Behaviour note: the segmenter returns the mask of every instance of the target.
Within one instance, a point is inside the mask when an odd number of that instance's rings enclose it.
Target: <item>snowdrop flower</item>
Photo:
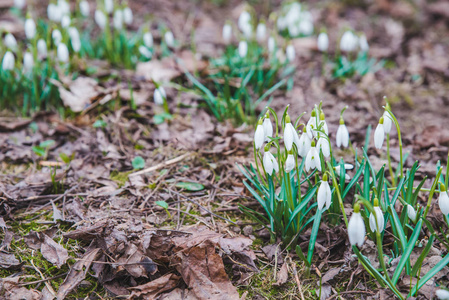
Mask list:
[[[414,208],[409,204],[407,204],[407,214],[410,220],[412,220],[414,223],[416,219],[416,212]]]
[[[49,3],[49,5],[47,7],[47,15],[49,20],[54,21],[55,21],[55,18],[56,10],[58,10],[57,6],[53,3]]]
[[[298,29],[300,33],[306,36],[312,35],[314,28],[312,21],[307,19],[303,19],[299,24]]]
[[[69,52],[67,47],[66,44],[62,43],[59,43],[57,47],[57,55],[59,62],[66,63],[69,61]]]
[[[442,212],[445,216],[448,216],[449,212],[449,197],[445,187],[442,183],[441,185],[440,189],[440,193],[438,201],[439,207]]]
[[[40,57],[45,58],[47,55],[47,45],[44,39],[39,39],[37,43],[37,47],[38,53]]]
[[[231,42],[232,36],[232,28],[230,24],[228,23],[227,23],[223,26],[222,33],[222,37],[225,44],[229,44]]]
[[[4,39],[4,43],[6,46],[6,47],[15,52],[17,49],[17,41],[14,36],[10,33],[7,33]]]
[[[287,21],[285,20],[287,19],[281,16],[277,19],[276,25],[279,31],[282,31],[286,29],[288,25]]]
[[[262,42],[264,41],[266,37],[266,33],[267,29],[266,28],[266,24],[264,23],[259,23],[256,30],[256,38],[258,42]]]
[[[173,48],[175,47],[175,41],[173,33],[171,31],[167,31],[164,35],[165,43],[166,43],[168,47]]]
[[[298,25],[299,24],[293,23],[291,24],[289,24],[288,27],[289,36],[293,38],[294,37],[298,36],[300,33],[300,29]]]
[[[449,300],[449,292],[448,290],[438,289],[435,293],[435,294],[438,298],[440,300]]]
[[[385,135],[384,127],[383,122],[384,124],[384,119],[382,116],[379,121],[379,123],[375,131],[374,136],[374,140],[375,146],[377,149],[381,149],[382,147]]]
[[[68,33],[70,37],[72,47],[74,51],[74,52],[78,53],[81,49],[81,42],[78,30],[77,29],[73,27],[69,27],[68,29]]]
[[[338,165],[334,167],[334,169],[336,173],[336,175],[340,176],[340,172],[341,168],[340,165]],[[350,164],[344,164],[344,169],[346,170],[350,170],[354,168],[354,166]],[[345,175],[345,180],[349,181],[351,178],[346,172]]]
[[[313,140],[311,143],[311,147],[308,153],[307,154],[305,164],[305,168],[307,172],[316,168],[320,171],[321,171],[321,163],[319,154],[317,149],[316,148],[315,143]]]
[[[14,0],[14,7],[16,7],[18,9],[22,9],[24,8],[26,4],[26,0]]]
[[[24,72],[28,72],[32,71],[34,65],[34,61],[33,56],[30,52],[26,52],[24,55],[23,64],[23,70]]]
[[[305,158],[310,150],[311,146],[311,140],[308,135],[306,131],[308,129],[304,128],[301,137],[299,138],[299,142],[298,149],[299,147],[298,154],[303,158]]]
[[[317,47],[319,51],[323,52],[327,52],[328,50],[329,44],[329,40],[328,36],[326,32],[322,32],[318,35],[317,42]]]
[[[167,96],[166,95],[165,89],[161,86],[159,86],[159,87],[155,89],[154,94],[154,102],[158,105],[163,105],[165,100]]]
[[[57,6],[60,12],[61,16],[61,17],[65,15],[70,15],[70,5],[64,0],[58,0],[58,2]]]
[[[62,39],[62,35],[60,31],[58,29],[54,29],[52,32],[52,38],[55,45],[57,46],[61,43]]]
[[[358,37],[351,31],[349,30],[345,32],[341,38],[340,43],[340,50],[344,52],[351,52],[356,50],[358,46],[359,42],[358,41]]]
[[[285,147],[287,151],[291,151],[294,142],[299,148],[298,143],[299,145],[299,139],[298,134],[291,122],[290,119],[289,115],[287,114],[285,123],[284,134],[284,141]]]
[[[292,44],[289,44],[286,48],[286,55],[287,59],[291,62],[295,60],[295,58],[296,54],[295,49]]]
[[[239,43],[238,50],[239,56],[242,58],[246,57],[248,49],[248,46],[246,41],[240,41]]]
[[[132,24],[133,20],[133,13],[130,7],[125,7],[123,10],[123,20],[125,24],[130,25]]]
[[[349,133],[347,128],[344,122],[344,118],[340,118],[340,124],[337,131],[336,138],[336,143],[337,147],[342,147],[340,146],[347,147],[348,147],[349,143]]]
[[[241,31],[242,31],[246,38],[250,38],[252,34],[251,17],[251,16],[247,11],[243,11],[239,17],[238,22],[238,26]]]
[[[262,126],[263,126],[264,134],[264,141],[266,142],[270,141],[270,139],[273,135],[273,126],[268,114],[266,114],[265,118],[264,118]]]
[[[147,32],[143,35],[143,39],[144,45],[148,48],[152,48],[153,46],[153,37],[151,33],[152,32]]]
[[[376,232],[377,231],[381,233],[384,229],[384,220],[383,213],[380,207],[379,206],[379,202],[377,198],[375,198],[374,201],[374,209],[375,213],[376,214],[372,213],[369,218],[369,222],[370,228],[372,232]],[[377,226],[376,223],[376,218],[377,220]]]
[[[364,242],[366,230],[365,228],[365,224],[362,217],[360,213],[360,206],[357,202],[354,206],[354,210],[350,220],[349,219],[348,228],[348,235],[351,246],[357,245],[361,248]]]
[[[106,27],[107,20],[106,15],[101,11],[96,9],[94,17],[95,21],[100,28],[103,29]]]
[[[320,121],[319,128],[327,135],[329,134],[328,130],[328,126],[326,121],[325,120],[325,115],[323,111],[321,111],[320,114]]]
[[[269,53],[274,53],[276,47],[276,43],[274,37],[270,36],[268,40],[268,49]]]
[[[255,148],[259,150],[262,146],[265,140],[265,134],[263,125],[263,121],[260,119],[256,128],[254,139]]]
[[[152,55],[151,51],[146,47],[144,46],[139,46],[138,51],[139,49],[139,53],[147,59],[151,59]]]
[[[15,58],[11,51],[7,51],[4,56],[2,62],[2,69],[3,71],[12,70],[14,69],[15,62]]]
[[[363,52],[367,52],[369,49],[369,45],[367,41],[366,37],[363,33],[359,38],[359,46],[361,51]]]
[[[286,19],[287,24],[292,24],[297,22],[297,20],[301,18],[301,6],[298,2],[294,2],[288,6],[288,12],[285,17]]]
[[[88,1],[84,0],[82,0],[79,5],[80,11],[82,16],[87,17],[89,16],[90,12],[90,6]]]
[[[273,173],[273,169],[276,173],[279,172],[279,167],[276,159],[270,151],[269,153],[269,149],[265,149],[265,152],[263,158],[263,166],[267,174],[271,176]]]
[[[27,18],[24,26],[26,38],[30,40],[34,38],[36,34],[36,25],[33,19],[31,18]]]
[[[123,26],[123,11],[119,9],[114,12],[113,21],[114,28],[118,30],[121,30]]]
[[[308,121],[306,125],[306,131],[309,137],[309,139],[312,139],[315,134],[314,130],[316,126],[316,112],[314,108],[311,113],[311,117]]]
[[[112,13],[114,9],[114,5],[113,0],[105,0],[104,3],[105,10],[107,14],[111,14]]]
[[[330,156],[330,149],[329,142],[327,138],[322,136],[319,136],[317,145],[319,149],[321,149],[322,152],[324,157],[326,157],[326,158]]]
[[[61,24],[62,28],[68,28],[70,26],[71,22],[70,16],[68,15],[64,15],[61,20]]]
[[[317,194],[318,209],[321,210],[326,206],[326,210],[330,208],[332,195],[330,187],[328,182],[328,178],[327,174],[324,174]]]
[[[288,174],[289,173],[294,169],[296,164],[295,163],[295,159],[293,155],[289,153],[287,157],[287,159],[285,163],[285,170]]]
[[[390,113],[386,110],[385,111],[383,115],[384,119],[384,130],[386,134],[389,134],[391,130],[393,121],[393,118]],[[388,103],[387,102],[386,108],[391,109]]]

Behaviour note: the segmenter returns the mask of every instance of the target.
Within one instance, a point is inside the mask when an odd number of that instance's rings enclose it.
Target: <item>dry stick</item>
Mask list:
[[[335,294],[327,299],[330,300],[337,297],[341,295],[348,294],[363,294],[374,295],[374,293],[369,291],[358,291],[355,290],[351,291],[345,291],[338,293],[340,294]]]
[[[190,152],[182,155],[173,159],[165,161],[165,162],[158,164],[155,166],[139,171],[132,173],[128,176],[134,176],[139,175],[157,170],[160,168],[173,164],[177,163],[183,160],[192,154],[192,152]]]
[[[33,267],[40,275],[43,280],[45,280],[44,282],[47,288],[51,294],[55,297],[56,295],[56,293],[52,287],[45,278],[41,271],[35,266],[32,259],[30,261]]]
[[[66,276],[68,274],[67,272],[62,274],[61,274],[48,278],[40,280],[39,280],[28,282],[23,283],[19,284],[19,286],[23,286],[36,284],[41,283],[43,282],[52,280]]]
[[[301,286],[297,271],[296,266],[296,264],[290,259],[291,261],[294,277],[299,290],[300,296],[301,294],[301,299],[304,300],[304,297]]]

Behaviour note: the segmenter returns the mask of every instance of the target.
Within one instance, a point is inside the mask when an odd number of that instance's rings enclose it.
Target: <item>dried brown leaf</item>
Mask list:
[[[180,277],[174,274],[169,273],[159,278],[142,285],[134,287],[129,288],[132,292],[130,299],[135,299],[143,296],[145,300],[146,299],[155,299],[159,295],[164,292],[175,288],[178,284]]]
[[[16,259],[14,254],[9,254],[2,252],[0,252],[0,267],[5,268],[17,267],[20,266],[20,261]]]
[[[286,283],[288,279],[288,268],[287,263],[284,263],[281,268],[277,274],[277,281],[272,285],[279,286],[280,286]]]

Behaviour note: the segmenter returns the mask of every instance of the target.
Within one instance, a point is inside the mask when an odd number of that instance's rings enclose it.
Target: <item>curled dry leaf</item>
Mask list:
[[[91,100],[97,97],[101,94],[98,84],[94,79],[86,77],[80,77],[75,80],[69,83],[69,90],[65,89],[63,85],[56,81],[52,81],[52,83],[58,86],[59,93],[62,100],[65,106],[70,108],[74,112],[80,112],[88,106],[91,102]]]
[[[69,258],[68,253],[68,252],[64,247],[57,243],[47,235],[43,234],[43,241],[41,245],[41,252],[45,259],[54,264],[59,268],[66,263],[67,259]]]
[[[142,297],[145,299],[155,299],[159,295],[164,292],[175,288],[178,284],[180,277],[174,274],[169,273],[159,278],[149,282],[145,284],[134,287],[129,288],[132,292],[130,299],[136,299]]]

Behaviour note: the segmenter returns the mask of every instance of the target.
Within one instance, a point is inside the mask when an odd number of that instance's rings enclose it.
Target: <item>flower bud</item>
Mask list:
[[[41,58],[43,58],[47,57],[47,45],[44,39],[39,39],[37,43],[37,47],[38,53]]]
[[[84,0],[82,0],[79,5],[80,11],[82,16],[87,17],[89,16],[90,12],[90,6],[88,1]]]
[[[159,86],[159,87],[155,89],[154,94],[154,102],[158,105],[163,105],[165,100],[166,100],[166,94],[165,89],[161,86]]]
[[[448,216],[449,212],[449,197],[445,187],[444,184],[441,184],[440,187],[440,193],[438,201],[439,207],[442,212],[445,216]]]
[[[28,39],[30,40],[34,38],[36,34],[36,25],[33,19],[29,18],[27,18],[25,22],[24,28],[25,30],[25,34],[27,38]]]
[[[375,198],[374,201],[374,209],[375,213],[376,214],[372,213],[369,218],[369,223],[371,231],[374,232],[378,231],[381,232],[384,230],[384,220],[383,213],[380,207],[379,208],[379,203],[377,198]],[[376,218],[377,220],[377,225],[376,222]]]
[[[68,29],[68,33],[71,41],[72,49],[78,54],[81,49],[81,42],[78,30],[77,29],[73,27],[69,27]]]
[[[26,0],[14,0],[14,7],[16,7],[16,8],[21,10],[22,9],[24,8],[26,4]]]
[[[14,36],[10,33],[7,33],[4,39],[4,43],[6,47],[10,49],[11,51],[15,52],[17,49],[17,41]]]
[[[379,123],[375,131],[374,136],[374,142],[375,146],[377,149],[381,149],[382,147],[385,135],[384,127],[383,122],[383,117],[381,117],[379,121]]]
[[[62,40],[62,36],[61,32],[57,29],[54,29],[52,32],[52,37],[54,44],[54,45],[58,46],[61,42]]]
[[[23,64],[23,70],[25,73],[30,72],[31,72],[34,66],[34,61],[33,56],[30,52],[26,52],[24,55]]]
[[[232,28],[230,24],[228,23],[227,23],[223,26],[222,33],[222,37],[225,44],[229,44],[231,42],[232,36]]]
[[[369,50],[369,46],[365,35],[363,33],[359,38],[359,46],[361,51],[363,52],[367,52]]]
[[[293,155],[292,154],[288,154],[287,159],[285,163],[285,171],[288,173],[292,171],[295,167],[295,160]]]
[[[286,56],[288,60],[288,61],[293,62],[295,59],[296,54],[295,49],[292,44],[289,44],[286,49]]]
[[[113,24],[115,29],[120,30],[123,28],[123,11],[119,9],[114,12],[113,20]]]
[[[143,39],[144,45],[148,48],[152,48],[153,46],[153,37],[151,33],[152,32],[147,32],[143,35]]]
[[[246,57],[248,49],[248,46],[246,41],[240,41],[239,43],[238,50],[239,56],[242,58]]]
[[[175,47],[175,41],[173,33],[171,31],[167,31],[164,35],[165,43],[166,43],[168,47],[173,48]]]
[[[327,181],[327,174],[324,174],[323,177],[322,181],[318,190],[317,197],[318,209],[322,210],[326,205],[326,210],[330,208],[332,195],[331,190],[329,184]]]
[[[360,213],[360,206],[357,202],[354,206],[354,210],[348,224],[348,235],[350,243],[352,246],[357,245],[360,247],[363,245],[366,233],[365,224],[362,217]]]
[[[268,49],[269,53],[274,53],[276,47],[276,43],[274,37],[270,36],[268,40]]]
[[[340,43],[340,50],[344,52],[352,52],[356,50],[358,46],[359,42],[358,41],[358,37],[351,31],[349,30],[345,32],[341,38]]]
[[[68,28],[70,26],[71,22],[70,16],[68,15],[64,15],[61,19],[61,27],[64,28]]]
[[[131,25],[133,21],[133,13],[130,7],[125,7],[123,11],[123,19],[125,24],[127,25]]]
[[[265,140],[265,134],[263,126],[263,121],[261,120],[260,119],[256,128],[254,139],[255,148],[259,150],[262,146]]]
[[[266,33],[267,29],[266,28],[266,24],[264,23],[259,23],[256,30],[256,38],[258,42],[262,42],[264,41],[266,37]]]
[[[329,40],[328,36],[326,32],[321,32],[318,36],[317,43],[317,47],[319,51],[323,52],[327,52],[328,50],[329,44]]]
[[[113,0],[105,0],[104,3],[104,7],[107,14],[111,14],[112,13],[114,9],[114,5]]]
[[[414,222],[416,221],[416,212],[415,210],[412,206],[408,204],[407,207],[407,214],[410,220]]]
[[[103,29],[106,27],[107,20],[106,15],[101,11],[96,9],[94,17],[95,21],[100,28]]]
[[[67,47],[66,44],[62,43],[59,43],[57,47],[57,55],[59,62],[63,63],[67,63],[69,60],[69,52]]]
[[[138,51],[139,49],[139,53],[147,59],[151,59],[152,57],[152,53],[147,47],[143,46],[139,46]]]
[[[11,51],[7,51],[4,56],[2,62],[2,69],[3,71],[12,70],[14,69],[15,62],[15,58]]]

